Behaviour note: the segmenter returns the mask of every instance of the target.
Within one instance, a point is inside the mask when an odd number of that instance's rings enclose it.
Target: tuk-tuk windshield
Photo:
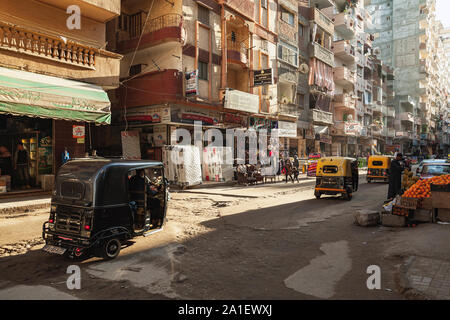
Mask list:
[[[337,173],[338,171],[338,167],[336,166],[325,165],[323,168],[323,173],[329,173],[327,174]]]
[[[375,166],[383,166],[384,162],[382,161],[376,161],[376,160],[372,162],[372,165]]]

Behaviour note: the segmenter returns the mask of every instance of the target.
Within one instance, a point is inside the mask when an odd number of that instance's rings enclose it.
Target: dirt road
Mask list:
[[[25,216],[0,220],[0,298],[27,298],[35,294],[39,297],[54,297],[54,290],[79,299],[332,299],[402,299],[395,278],[399,266],[414,249],[407,240],[413,234],[418,235],[431,226],[420,226],[421,230],[378,227],[364,228],[354,225],[352,212],[360,208],[379,209],[386,195],[386,184],[362,184],[351,202],[330,197],[318,200],[313,197],[312,180],[301,184],[281,183],[270,186],[200,190],[171,194],[168,221],[163,231],[148,237],[137,238],[123,249],[116,261],[106,262],[94,258],[78,263],[45,253],[40,250],[41,225],[48,215],[39,211]],[[67,266],[77,263],[82,271],[81,290],[67,290]],[[367,267],[375,264],[381,268],[382,290],[368,290],[366,283],[368,278]]]

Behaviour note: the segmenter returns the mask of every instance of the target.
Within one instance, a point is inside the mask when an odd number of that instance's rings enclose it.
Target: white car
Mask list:
[[[435,176],[443,175],[447,175],[450,174],[450,163],[436,163],[432,162],[434,163],[425,163],[422,168],[420,172],[420,179],[427,179],[432,178]]]
[[[411,172],[412,172],[414,176],[416,176],[420,177],[420,174],[424,165],[424,164],[433,163],[445,163],[449,160],[441,159],[426,159],[428,160],[423,160],[419,163],[417,164],[411,165]]]

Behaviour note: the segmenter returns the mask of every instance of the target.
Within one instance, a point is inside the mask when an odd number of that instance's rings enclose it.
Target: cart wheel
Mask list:
[[[111,260],[117,257],[118,256],[121,249],[121,243],[119,239],[115,238],[111,238],[103,242],[103,243],[101,247],[101,251],[102,257],[106,260]]]

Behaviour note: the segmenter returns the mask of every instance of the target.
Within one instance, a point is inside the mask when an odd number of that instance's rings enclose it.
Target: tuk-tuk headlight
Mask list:
[[[57,210],[57,205],[52,204],[50,208],[50,212],[53,213],[55,213]]]

